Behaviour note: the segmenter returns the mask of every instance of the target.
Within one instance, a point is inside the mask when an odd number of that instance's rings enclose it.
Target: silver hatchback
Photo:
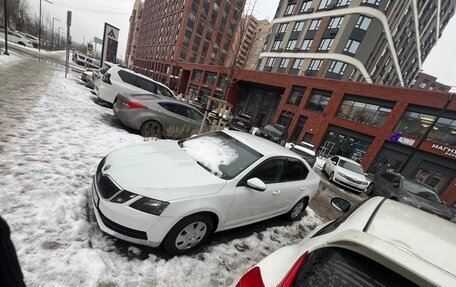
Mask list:
[[[113,106],[114,113],[119,120],[126,126],[140,132],[143,137],[149,137],[179,139],[190,137],[192,135],[198,134],[204,116],[201,112],[189,105],[165,96],[153,94],[119,94],[116,101]],[[204,133],[209,130],[209,123],[206,121],[203,128]]]

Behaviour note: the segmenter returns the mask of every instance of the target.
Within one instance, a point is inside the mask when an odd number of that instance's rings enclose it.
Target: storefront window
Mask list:
[[[378,127],[382,126],[390,113],[391,109],[383,107],[376,105],[368,104],[360,102],[348,100],[344,100],[340,108],[338,115],[339,118],[345,119],[373,126]]]
[[[330,98],[331,92],[327,91],[319,90],[312,90],[312,94],[307,104],[307,109],[310,110],[319,112],[323,112],[324,108],[326,107],[328,103]]]
[[[439,172],[428,169],[427,168],[419,167],[417,171],[414,179],[429,186],[438,193],[441,193],[449,183],[452,179],[450,177]]]
[[[422,138],[434,120],[436,116],[414,112],[406,111],[396,127],[395,131],[419,138]]]
[[[439,118],[435,125],[429,134],[427,139],[436,142],[456,147],[456,120],[451,119],[447,118]]]
[[[365,154],[369,150],[370,143],[364,140],[351,136],[341,133],[329,130],[326,135],[321,144],[318,150],[318,155],[325,157],[330,157],[334,155],[339,155],[356,161],[361,162]]]
[[[293,87],[292,91],[287,103],[291,105],[298,106],[299,106],[305,92],[305,88],[303,87]]]

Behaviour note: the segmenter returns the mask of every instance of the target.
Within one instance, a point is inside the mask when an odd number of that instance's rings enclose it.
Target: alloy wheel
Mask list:
[[[180,250],[190,249],[198,244],[205,236],[208,230],[206,223],[201,221],[197,221],[189,224],[184,229],[180,231],[175,241],[175,247]]]

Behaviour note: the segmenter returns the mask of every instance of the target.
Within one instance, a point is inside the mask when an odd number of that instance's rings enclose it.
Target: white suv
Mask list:
[[[8,30],[8,41],[14,43],[24,46],[33,48],[33,43],[24,36],[16,32],[15,32]],[[5,38],[4,30],[2,29],[1,28],[0,32],[2,35],[0,36],[1,38]]]
[[[165,96],[172,98],[177,98],[168,87],[145,76],[134,72],[134,71],[114,65],[104,75],[100,84],[95,87],[95,92],[100,99],[111,104],[114,103],[119,93],[152,93]]]

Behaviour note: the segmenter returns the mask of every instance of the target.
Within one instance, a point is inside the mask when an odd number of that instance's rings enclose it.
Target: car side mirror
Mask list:
[[[266,185],[263,181],[258,178],[254,177],[256,178],[252,178],[248,180],[247,181],[247,186],[255,190],[260,191],[262,192],[266,190],[267,186]]]
[[[336,209],[344,213],[348,212],[350,210],[351,204],[347,200],[340,198],[336,197],[331,200],[331,205]]]
[[[333,161],[331,162],[335,165],[337,165],[337,161]]]

